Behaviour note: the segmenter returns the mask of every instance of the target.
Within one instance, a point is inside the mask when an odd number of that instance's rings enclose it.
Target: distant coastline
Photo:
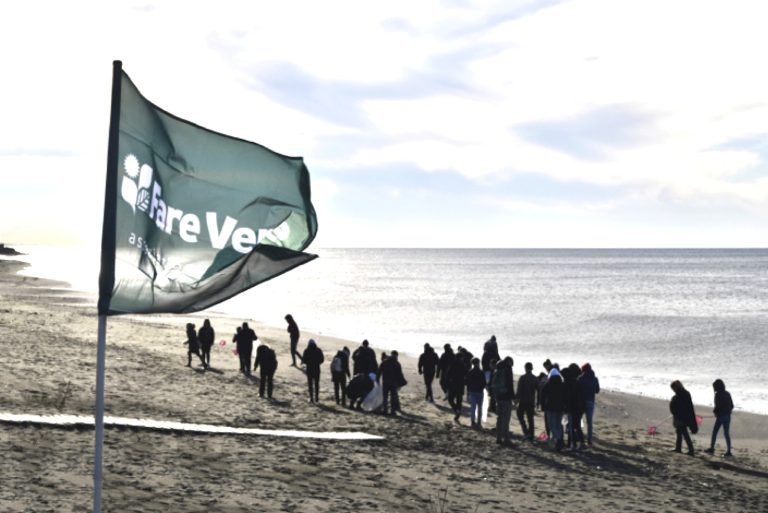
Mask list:
[[[3,243],[0,243],[0,255],[12,256],[16,256],[23,255],[23,253],[21,253],[9,246],[7,246]]]

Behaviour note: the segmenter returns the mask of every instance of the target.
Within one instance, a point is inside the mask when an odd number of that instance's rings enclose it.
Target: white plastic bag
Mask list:
[[[383,392],[382,388],[379,383],[374,383],[374,387],[365,398],[362,403],[362,407],[364,411],[368,412],[372,412],[380,408],[383,403]]]

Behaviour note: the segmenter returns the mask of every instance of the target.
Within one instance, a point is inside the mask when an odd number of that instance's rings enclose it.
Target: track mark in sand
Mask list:
[[[247,435],[298,438],[305,438],[335,440],[383,440],[383,437],[360,432],[329,432],[286,430],[274,430],[187,423],[146,419],[139,419],[105,416],[104,421],[105,427],[125,427],[174,432]],[[40,415],[0,413],[0,423],[27,424],[62,426],[86,426],[93,427],[95,423],[94,417],[70,415]]]

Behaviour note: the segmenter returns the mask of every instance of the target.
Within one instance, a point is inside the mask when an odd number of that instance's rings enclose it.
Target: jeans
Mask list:
[[[426,391],[426,395],[425,400],[429,401],[434,402],[432,387],[432,383],[434,379],[434,373],[424,372],[424,380]]]
[[[311,402],[319,402],[319,380],[320,376],[318,371],[318,374],[307,372],[309,394]]]
[[[561,448],[563,444],[563,429],[562,424],[563,412],[555,411],[546,411],[546,416],[548,421],[551,434],[551,438],[555,443],[556,448]]]
[[[731,414],[716,417],[715,426],[714,424],[711,440],[711,448],[714,449],[716,441],[717,435],[721,426],[723,427],[724,435],[726,441],[727,447],[727,451],[730,452],[731,450],[731,442],[729,430],[731,418]]]
[[[585,412],[587,424],[587,441],[590,446],[592,444],[593,432],[593,418],[594,414],[595,402],[593,401],[586,401],[585,404]]]
[[[481,424],[482,418],[482,409],[484,398],[484,392],[469,392],[470,412],[471,420],[473,424]]]

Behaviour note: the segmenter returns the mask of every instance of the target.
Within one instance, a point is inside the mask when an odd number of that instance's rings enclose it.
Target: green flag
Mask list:
[[[309,173],[301,157],[286,157],[257,144],[214,132],[173,116],[145,99],[117,62],[113,100],[103,236],[99,307],[99,314],[167,312],[181,313],[202,310],[309,261],[317,256],[301,252],[314,240],[317,229],[316,215],[310,199]]]

